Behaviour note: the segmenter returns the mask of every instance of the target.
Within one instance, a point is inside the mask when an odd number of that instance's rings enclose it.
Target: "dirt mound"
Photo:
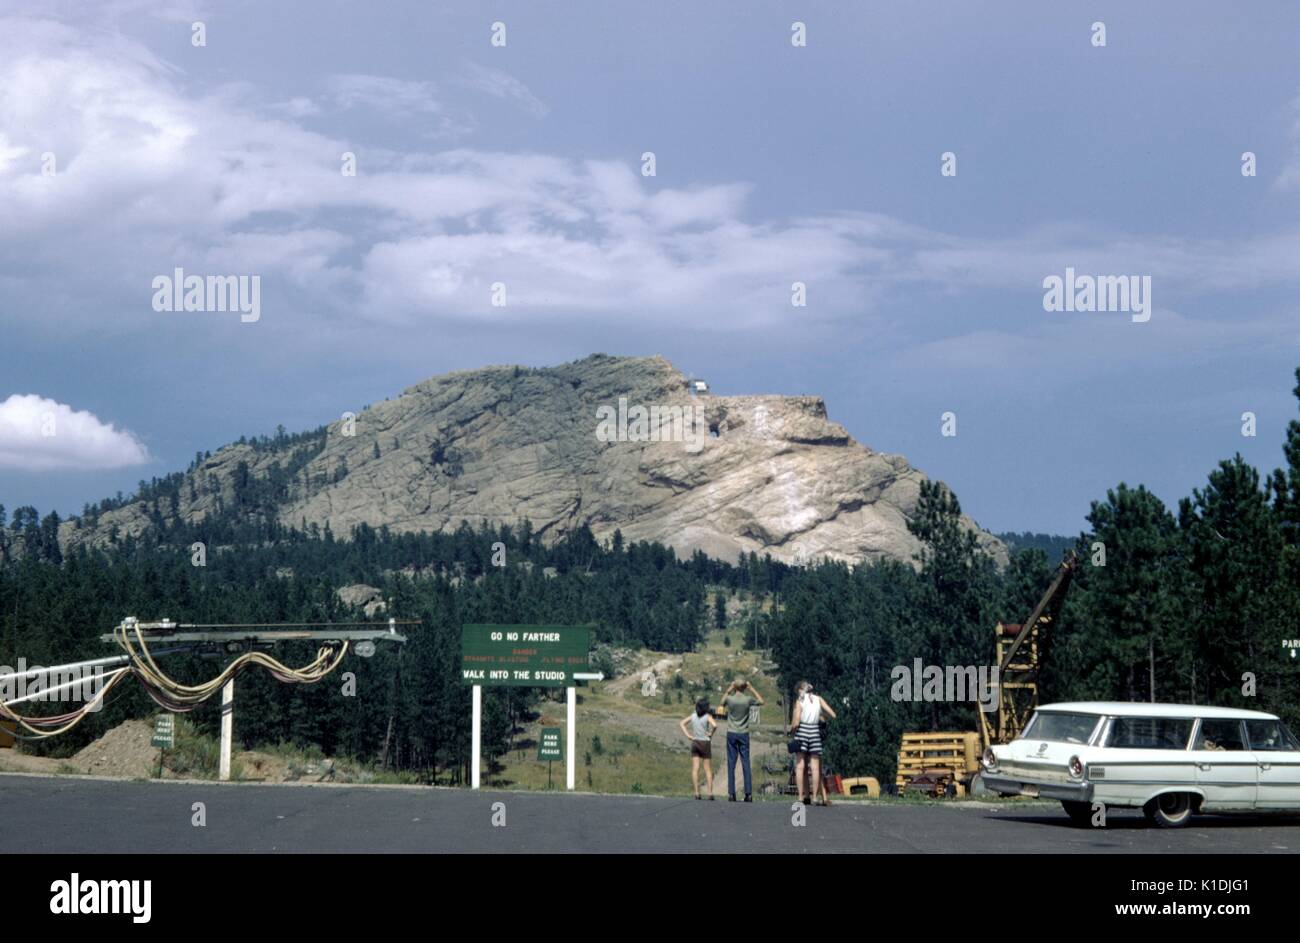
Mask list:
[[[153,724],[147,720],[137,719],[127,721],[109,730],[100,738],[79,751],[67,762],[85,774],[130,778],[148,778],[156,775],[159,756],[159,749],[152,746]]]
[[[67,759],[29,755],[10,749],[0,751],[0,772],[59,774],[81,774],[130,779],[156,778],[158,774],[159,750],[151,744],[154,728],[152,720],[128,720],[105,733],[102,737]],[[257,782],[332,782],[365,783],[374,781],[374,772],[347,764],[340,765],[336,760],[294,752],[249,750],[235,752],[232,763],[234,779]],[[187,749],[168,753],[163,778],[216,778],[215,742],[205,740],[196,747],[190,736]]]
[[[290,781],[300,778],[291,768],[291,763],[283,757],[258,751],[241,751],[235,754],[233,761],[241,779],[251,781],[261,781],[278,783]]]

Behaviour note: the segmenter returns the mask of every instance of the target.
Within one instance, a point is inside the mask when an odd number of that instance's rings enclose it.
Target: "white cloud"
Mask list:
[[[390,150],[305,128],[299,117],[324,127],[331,117],[309,99],[266,105],[255,89],[237,83],[196,95],[176,69],[120,35],[46,20],[0,20],[0,282],[27,293],[12,303],[44,307],[56,296],[60,318],[85,325],[111,304],[116,330],[151,328],[161,323],[149,305],[152,278],[180,266],[193,273],[215,265],[217,274],[260,274],[266,287],[268,316],[310,328],[329,318],[398,321],[633,318],[660,326],[694,326],[726,331],[791,322],[791,282],[808,284],[810,322],[897,318],[889,303],[922,287],[941,292],[1012,291],[1038,306],[1042,278],[1072,265],[1079,272],[1154,275],[1156,308],[1198,293],[1300,283],[1300,230],[1263,234],[1242,242],[1043,228],[1004,238],[952,235],[865,211],[768,221],[749,218],[750,185],[738,179],[672,187],[641,176],[632,163],[458,148],[435,153]],[[324,104],[426,122],[437,132],[458,133],[464,123],[430,82],[352,73],[332,78]],[[481,68],[466,81],[535,110],[540,102],[510,76]],[[58,158],[58,176],[41,176],[39,158],[48,150]],[[507,284],[508,308],[490,307],[490,286]],[[342,153],[357,153],[358,176],[340,175]],[[94,260],[95,265],[69,266],[69,258]]]
[[[102,421],[94,415],[37,395],[13,395],[0,404],[0,468],[29,471],[76,470],[103,470],[143,464],[150,460],[147,450],[133,434]]]
[[[314,117],[321,114],[322,110],[318,104],[310,98],[298,96],[272,106],[274,110],[280,111],[294,118]]]
[[[425,135],[452,137],[460,136],[472,130],[474,124],[467,116],[455,114],[443,101],[434,83],[367,74],[344,74],[331,77],[327,84],[333,102],[342,109],[364,109],[393,119],[432,121],[432,126],[425,129]]]
[[[33,15],[56,16],[66,19],[86,19],[92,10],[94,16],[104,21],[116,24],[133,22],[145,17],[166,22],[187,24],[205,17],[205,5],[193,0],[95,0],[89,5],[86,0],[10,0],[9,7],[12,12],[23,11]]]
[[[513,101],[535,117],[541,118],[549,113],[549,107],[543,102],[521,81],[505,72],[481,66],[474,63],[464,63],[464,73],[459,80],[465,85],[477,89],[502,100]]]

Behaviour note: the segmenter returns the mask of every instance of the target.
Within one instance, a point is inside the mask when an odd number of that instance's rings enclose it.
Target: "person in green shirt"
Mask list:
[[[738,757],[742,764],[744,795],[744,802],[752,802],[752,778],[750,754],[750,710],[752,706],[761,706],[766,702],[744,677],[738,676],[728,687],[721,700],[721,705],[725,707],[728,724],[727,740],[728,784],[729,801],[736,801],[735,767]]]

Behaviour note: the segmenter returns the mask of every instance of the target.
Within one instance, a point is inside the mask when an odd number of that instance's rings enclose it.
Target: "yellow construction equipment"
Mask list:
[[[859,795],[864,794],[869,798],[878,798],[881,793],[879,782],[875,777],[866,776],[843,779],[841,783],[842,790],[845,795]]]
[[[973,732],[904,733],[898,760],[896,785],[899,792],[920,791],[935,795],[949,794],[949,784],[955,787],[951,792],[963,795],[979,770],[979,757],[989,745],[1009,742],[1018,737],[1037,705],[1040,661],[1045,632],[1055,623],[1078,564],[1077,556],[1071,551],[1066,554],[1046,592],[1022,624],[999,622],[995,628],[995,656],[997,668],[997,711],[978,710],[980,730]]]
[[[978,759],[981,751],[979,734],[975,732],[929,732],[925,733],[907,733],[903,735],[897,766],[896,787],[898,792],[919,791],[935,795],[944,795],[948,783],[966,780],[969,769],[978,768]]]
[[[1078,563],[1076,555],[1071,551],[1065,555],[1048,589],[1028,618],[1019,625],[999,623],[995,630],[995,647],[998,670],[998,705],[994,722],[990,722],[990,712],[979,711],[983,747],[1010,742],[1018,737],[1038,703],[1038,682],[1040,663],[1040,648],[1044,634],[1056,621]]]

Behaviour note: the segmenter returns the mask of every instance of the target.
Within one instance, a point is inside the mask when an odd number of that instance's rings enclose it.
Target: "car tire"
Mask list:
[[[1074,826],[1086,827],[1091,824],[1092,808],[1089,803],[1080,801],[1061,800],[1061,805]]]
[[[1179,828],[1187,824],[1194,811],[1193,795],[1187,793],[1165,793],[1149,801],[1142,809],[1148,820],[1163,828]]]

